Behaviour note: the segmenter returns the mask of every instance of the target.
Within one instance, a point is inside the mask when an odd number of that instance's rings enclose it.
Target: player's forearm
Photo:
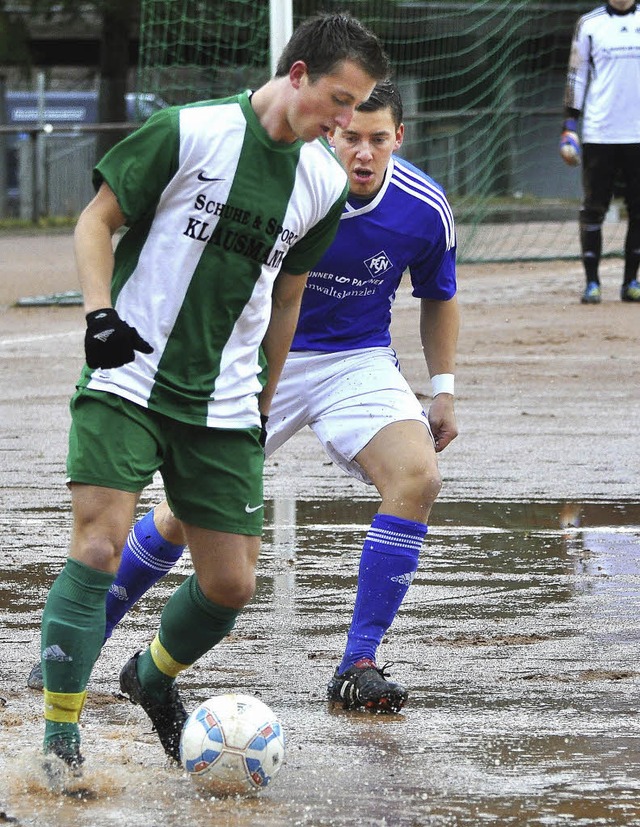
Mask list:
[[[298,316],[298,312],[289,311],[276,313],[271,315],[271,321],[263,342],[263,347],[267,361],[268,369],[268,380],[261,393],[259,404],[260,412],[268,416],[272,401],[293,337]]]
[[[570,70],[568,76],[564,94],[564,103],[565,117],[572,117],[577,118],[582,110],[586,93],[587,85],[587,73],[574,71]]]
[[[447,301],[432,301],[424,298],[421,302],[420,334],[425,359],[430,377],[441,374],[455,374],[457,345],[458,341],[460,321],[457,296]]]
[[[286,274],[280,274],[274,287],[271,317],[263,342],[263,346],[268,366],[268,380],[260,395],[259,405],[261,413],[268,415],[278,382],[294,336],[297,325],[306,276],[290,276]]]
[[[124,224],[124,217],[121,212],[114,194],[104,183],[95,197],[83,211],[76,225],[74,236],[74,247],[77,270],[84,299],[85,313],[111,306],[111,285],[114,263],[113,236],[117,229]]]
[[[261,413],[268,416],[276,389],[289,348],[291,340],[289,342],[289,346],[283,348],[283,341],[281,337],[270,336],[268,332],[263,342],[263,346],[268,366],[268,380],[261,392],[259,398],[259,408]]]
[[[81,218],[78,223],[74,238],[75,255],[78,274],[84,300],[85,313],[111,306],[111,285],[114,260],[111,237],[108,231],[103,232],[103,227],[94,221]]]

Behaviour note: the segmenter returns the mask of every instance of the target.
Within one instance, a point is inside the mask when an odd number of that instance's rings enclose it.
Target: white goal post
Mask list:
[[[293,21],[292,0],[270,0],[269,4],[270,18],[270,70],[272,78],[275,74],[276,66],[283,49],[292,34],[293,26]]]

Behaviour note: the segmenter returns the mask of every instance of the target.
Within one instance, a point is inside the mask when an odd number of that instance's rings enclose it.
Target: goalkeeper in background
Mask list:
[[[580,300],[587,305],[601,302],[599,271],[602,246],[602,224],[614,193],[621,190],[627,207],[628,223],[624,254],[624,272],[620,297],[625,302],[640,302],[640,284],[637,279],[640,260],[640,12],[635,0],[611,0],[606,4],[579,18],[573,36],[565,96],[565,117],[560,143],[560,155],[571,167],[582,163],[583,202],[580,212],[580,243],[587,285]],[[582,148],[578,134],[578,118],[583,115]]]

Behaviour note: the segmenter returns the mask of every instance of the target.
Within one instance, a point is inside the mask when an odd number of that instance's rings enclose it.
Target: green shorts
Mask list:
[[[81,389],[72,397],[70,405],[72,421],[69,436],[67,470],[69,482],[100,486],[136,493],[150,484],[156,471],[160,472],[169,504],[174,514],[183,521],[201,528],[259,537],[263,526],[263,477],[264,451],[259,442],[260,429],[224,430],[184,423],[147,409],[111,393]]]

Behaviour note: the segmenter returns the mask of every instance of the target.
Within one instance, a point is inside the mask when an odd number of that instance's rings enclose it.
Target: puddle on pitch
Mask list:
[[[426,825],[627,825],[640,822],[640,504],[625,502],[437,502],[417,576],[379,653],[380,663],[391,661],[390,677],[409,685],[410,703],[401,715],[375,716],[327,708],[324,687],[339,661],[354,599],[360,548],[377,505],[375,500],[269,501],[256,596],[229,637],[179,679],[187,708],[208,696],[233,689],[257,694],[278,712],[288,737],[288,764],[271,787],[257,799],[203,801],[179,769],[168,767],[140,709],[115,696],[118,670],[131,653],[154,637],[161,605],[190,567],[189,555],[146,596],[115,631],[95,667],[83,719],[83,746],[97,795],[91,802],[57,801],[28,776],[29,751],[14,759],[16,743],[37,745],[41,736],[39,693],[25,689],[25,677],[37,654],[40,617],[45,595],[65,556],[69,517],[66,509],[8,511],[2,517],[4,547],[0,570],[0,810],[23,825],[114,823],[141,826],[215,823],[241,825],[376,825],[416,827]]]

